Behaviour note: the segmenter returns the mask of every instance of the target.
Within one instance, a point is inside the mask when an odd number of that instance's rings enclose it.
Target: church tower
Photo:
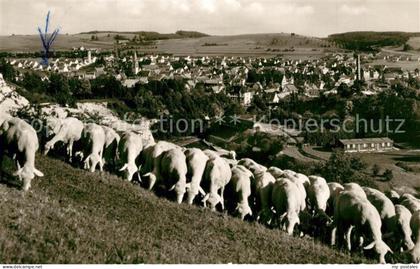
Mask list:
[[[137,75],[139,71],[139,66],[137,57],[137,53],[135,52],[134,51],[133,64],[133,71],[134,75]]]

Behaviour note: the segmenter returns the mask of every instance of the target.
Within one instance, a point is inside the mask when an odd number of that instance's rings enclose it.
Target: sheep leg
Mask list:
[[[226,210],[225,209],[224,202],[224,191],[225,187],[222,187],[220,191],[220,195],[221,201],[222,211]]]
[[[88,170],[89,168],[90,170],[90,163],[91,155],[87,156],[87,157],[84,162],[84,169]]]
[[[18,171],[19,170],[21,169],[21,166],[18,159],[17,158],[16,153],[13,157],[14,161],[15,160]]]
[[[150,173],[149,180],[149,186],[148,190],[151,191],[153,188],[156,182],[156,175],[152,173],[151,175]]]
[[[101,172],[103,172],[103,168],[105,163],[103,158],[101,158],[98,160],[99,166],[100,173]]]
[[[346,236],[347,244],[347,248],[350,252],[351,250],[351,233],[354,227],[352,226],[350,226],[347,231]]]
[[[21,168],[21,166],[17,158],[16,157],[16,155],[13,157],[17,159],[16,160],[17,171],[19,171]],[[20,173],[18,177],[21,182],[22,180],[22,176]]]
[[[72,162],[73,144],[73,140],[70,140],[70,141],[67,147],[67,154],[69,158],[69,162]]]
[[[333,246],[336,244],[336,236],[337,232],[337,228],[336,226],[332,229],[331,234],[331,240],[330,245]]]
[[[101,151],[99,153],[98,160],[100,172],[104,172],[103,171],[104,164],[105,162],[103,158],[103,149],[101,149]]]
[[[363,236],[359,236],[359,247],[362,247],[364,243],[364,237]]]
[[[96,155],[92,156],[92,166],[90,168],[90,172],[95,172],[97,166],[99,165],[99,168],[102,173],[102,167],[101,160],[100,156],[99,156],[95,154]]]

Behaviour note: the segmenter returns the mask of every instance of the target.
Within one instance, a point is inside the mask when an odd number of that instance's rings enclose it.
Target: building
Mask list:
[[[137,53],[135,52],[134,51],[133,61],[134,63],[133,68],[133,72],[136,76],[139,72],[139,65],[137,57]]]
[[[340,144],[340,145],[344,150],[346,152],[379,152],[393,150],[393,140],[390,139],[386,137],[382,138],[374,138],[352,139],[343,139],[339,140]]]
[[[122,85],[128,88],[133,88],[140,80],[139,78],[136,78],[132,79],[127,79],[123,80]]]

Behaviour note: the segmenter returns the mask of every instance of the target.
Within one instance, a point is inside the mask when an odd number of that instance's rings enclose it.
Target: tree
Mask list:
[[[405,43],[403,46],[403,51],[408,51],[413,49],[409,44]]]
[[[249,71],[247,75],[247,82],[251,83],[255,83],[259,80],[258,75],[254,69],[253,69]]]
[[[227,106],[225,110],[225,115],[227,116],[240,115],[244,113],[244,109],[243,108],[240,104],[236,102],[233,102]]]
[[[24,76],[22,81],[19,84],[29,91],[32,92],[44,93],[47,85],[44,82],[39,75],[33,72],[26,72]]]
[[[383,172],[383,176],[385,180],[386,181],[391,181],[393,178],[393,171],[390,169],[386,169],[384,173]]]
[[[48,88],[48,93],[53,96],[54,96],[56,100],[59,104],[66,105],[71,105],[71,106],[75,104],[75,100],[70,90],[69,83],[67,77],[64,76],[60,74],[53,74],[55,73],[51,74],[49,79],[50,81]]]
[[[120,81],[119,81],[113,76],[101,75],[91,81],[91,87],[92,95],[99,98],[121,98],[125,97],[126,92]]]
[[[346,154],[342,150],[334,151],[329,159],[325,164],[323,168],[323,175],[330,181],[335,181],[343,183],[351,182],[353,180],[353,176],[358,172],[365,168],[366,164],[362,162],[360,158]]]
[[[380,171],[380,167],[376,164],[374,164],[372,168],[372,173],[375,177],[376,176],[378,175]]]
[[[91,85],[89,80],[69,79],[69,84],[70,90],[76,98],[81,99],[90,97],[92,93],[91,89]]]
[[[347,84],[343,83],[342,83],[338,86],[337,91],[337,92],[341,97],[346,98],[350,97],[352,93],[351,89]]]
[[[7,63],[3,57],[0,61],[0,72],[3,76],[3,78],[7,81],[14,81],[16,76],[16,72],[11,64]]]
[[[251,105],[249,109],[249,110],[253,110],[257,113],[264,113],[266,112],[268,108],[264,99],[261,95],[254,95],[253,99],[252,100]]]

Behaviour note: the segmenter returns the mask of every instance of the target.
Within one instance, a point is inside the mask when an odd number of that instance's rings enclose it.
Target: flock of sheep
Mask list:
[[[45,145],[44,155],[51,151],[57,142],[63,142],[67,147],[67,156],[72,163],[76,157],[82,161],[84,168],[94,172],[98,167],[101,172],[106,165],[123,173],[125,179],[131,181],[136,176],[141,183],[143,179],[148,178],[148,187],[151,191],[156,185],[162,186],[167,192],[175,194],[177,203],[182,203],[186,192],[188,204],[193,204],[200,193],[201,204],[214,210],[218,207],[242,219],[251,218],[272,227],[279,227],[291,234],[319,236],[323,233],[328,235],[331,245],[344,245],[350,250],[372,249],[379,257],[379,262],[385,263],[385,255],[393,250],[409,252],[413,262],[420,263],[420,200],[409,194],[398,195],[394,190],[386,194],[375,189],[363,187],[355,183],[340,184],[327,181],[320,176],[308,176],[289,170],[284,170],[274,167],[267,168],[248,158],[237,160],[234,152],[222,152],[192,148],[184,148],[166,141],[155,142],[150,132],[127,131],[120,136],[114,129],[92,123],[86,124],[75,118],[70,117],[62,120],[50,120],[53,136]],[[43,173],[35,168],[35,154],[39,147],[38,137],[31,125],[18,118],[0,114],[0,133],[3,137],[1,149],[5,149],[16,160],[17,170],[14,175],[20,177],[25,191],[29,189],[31,180],[36,176],[43,177]],[[79,141],[85,141],[81,151],[76,153],[73,147]]]

